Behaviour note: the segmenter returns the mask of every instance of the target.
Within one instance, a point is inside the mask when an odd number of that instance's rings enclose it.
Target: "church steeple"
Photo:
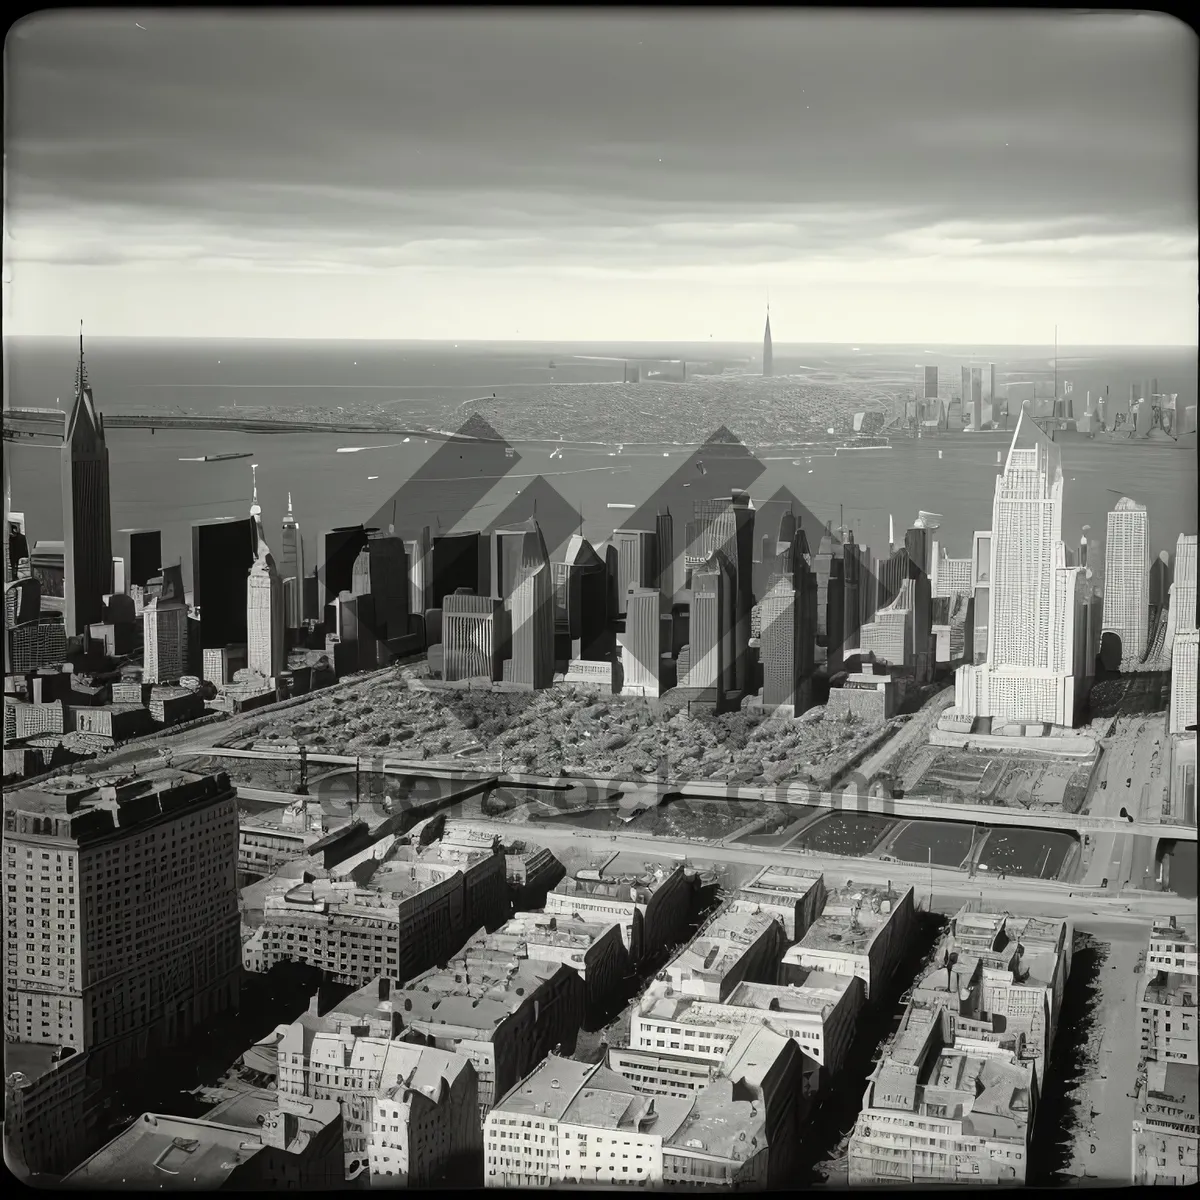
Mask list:
[[[770,377],[773,373],[773,351],[769,312],[769,301],[768,301],[763,343],[763,369],[762,373],[764,377]]]

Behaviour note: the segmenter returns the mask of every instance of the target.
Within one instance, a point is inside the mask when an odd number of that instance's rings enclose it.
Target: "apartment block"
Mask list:
[[[174,1045],[205,1021],[238,1003],[241,964],[236,884],[237,838],[236,794],[225,773],[201,777],[160,770],[147,776],[99,783],[64,777],[35,788],[13,790],[4,795],[5,935],[4,1031],[8,1040],[68,1047],[87,1052],[97,1071],[112,1071],[148,1055],[155,1045]]]
[[[681,863],[653,864],[629,854],[618,854],[563,879],[547,894],[545,908],[547,914],[580,915],[584,920],[604,922],[613,921],[620,925],[626,947],[634,964],[644,961],[676,944],[686,928],[691,909],[692,887]]]
[[[729,911],[720,914],[699,932],[693,941],[668,963],[664,973],[670,985],[678,995],[719,1002],[724,1001],[738,984],[744,981],[775,983],[778,975],[780,958],[786,936],[779,921],[765,914]]]
[[[1132,1128],[1133,1182],[1135,1186],[1195,1186],[1198,1180],[1198,1148],[1200,1133],[1197,1115],[1200,1110],[1200,1088],[1196,1068],[1190,1065],[1152,1061],[1147,1064],[1145,1082],[1139,1085],[1136,1116]]]
[[[476,1072],[468,1059],[454,1052],[385,1037],[356,1035],[347,1027],[332,1031],[310,1013],[286,1028],[277,1046],[280,1094],[337,1102],[342,1116],[342,1149],[347,1175],[367,1164],[372,1179],[392,1177],[395,1186],[422,1186],[437,1182],[455,1161],[478,1153],[481,1147]]]
[[[1014,1053],[995,1046],[961,1047],[953,1044],[948,1013],[941,1006],[931,1009],[914,1005],[908,1007],[898,1033],[870,1077],[861,1110],[848,1147],[850,1186],[992,1183],[1024,1184],[1026,1178],[1030,1138],[1036,1112],[1037,1082],[1032,1066],[1018,1062]]]
[[[236,1112],[231,1119],[193,1118],[146,1113],[64,1178],[63,1187],[86,1189],[159,1190],[167,1177],[173,1187],[194,1190],[253,1190],[329,1188],[340,1182],[340,1118],[334,1105],[279,1096],[274,1110],[259,1103],[251,1121],[244,1123]],[[249,1109],[251,1101],[241,1101],[240,1108]]]
[[[627,1080],[599,1064],[585,1064],[551,1056],[498,1103],[485,1122],[485,1186],[527,1188],[564,1186],[659,1188],[698,1177],[712,1184],[767,1184],[768,1155],[764,1114],[756,1103],[732,1099],[733,1084],[720,1079],[693,1098],[646,1096],[633,1090]]]
[[[745,1028],[764,1027],[795,1041],[799,1049],[822,1068],[826,1079],[840,1072],[853,1038],[855,1019],[862,1005],[862,984],[857,978],[812,971],[801,986],[741,982],[720,1002],[680,995],[668,981],[652,982],[631,1017],[629,1038],[632,1049],[667,1053],[684,1058],[721,1062]]]
[[[907,940],[915,919],[914,894],[912,886],[902,891],[888,886],[861,885],[835,889],[829,892],[823,911],[800,940],[783,955],[780,981],[786,983],[799,980],[801,971],[816,969],[839,975],[852,975],[862,980],[864,1000],[885,993],[907,949]]]
[[[1173,917],[1170,922],[1155,923],[1149,940],[1146,963],[1146,979],[1139,1005],[1142,1050],[1147,1057],[1162,1063],[1186,1064],[1194,1069],[1200,1061],[1197,1038],[1197,998],[1198,994],[1197,943],[1194,927],[1181,926]]]
[[[768,866],[761,870],[735,894],[729,911],[761,913],[779,920],[790,945],[803,937],[824,906],[826,893],[823,875],[808,875],[803,868],[790,866]]]
[[[87,1077],[86,1055],[64,1047],[8,1041],[4,1048],[5,1093],[4,1114],[5,1165],[20,1179],[32,1174],[63,1175],[89,1154],[96,1125],[97,1106],[96,1081]]]

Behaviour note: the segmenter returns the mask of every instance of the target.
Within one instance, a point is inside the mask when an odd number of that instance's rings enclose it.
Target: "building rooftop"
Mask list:
[[[742,1082],[760,1090],[767,1075],[787,1049],[791,1039],[765,1026],[748,1026],[729,1049],[720,1067],[720,1073],[735,1082]]]
[[[133,1190],[189,1187],[207,1190],[221,1188],[235,1170],[248,1162],[266,1146],[262,1131],[215,1123],[206,1120],[146,1113],[64,1178],[64,1185],[107,1188],[122,1187]]]
[[[696,1093],[689,1111],[677,1130],[663,1141],[664,1150],[694,1150],[707,1155],[737,1162],[747,1161],[765,1145],[765,1106],[751,1101],[734,1100],[734,1085],[728,1078],[718,1078]]]
[[[811,873],[803,868],[786,866],[767,866],[739,889],[741,894],[761,894],[772,899],[778,896],[781,900],[795,902],[801,899],[822,882],[821,873]]]
[[[798,961],[805,950],[829,950],[855,954],[865,952],[880,929],[886,924],[905,893],[893,888],[863,885],[830,891],[821,915],[814,921],[797,946],[790,948],[783,960],[788,962]]]
[[[720,980],[736,965],[776,921],[766,914],[732,910],[727,910],[707,926],[667,967],[669,973],[682,979],[695,978],[710,980]]]
[[[68,1063],[73,1059],[80,1057],[75,1050],[50,1045],[21,1042],[5,1042],[4,1047],[4,1072],[6,1079],[20,1072],[31,1084],[48,1073],[57,1066]],[[65,1055],[56,1061],[55,1055],[61,1051]]]
[[[298,1117],[299,1132],[314,1136],[341,1117],[340,1104],[334,1100],[282,1094],[275,1089],[252,1088],[240,1091],[235,1095],[222,1101],[206,1112],[202,1119],[213,1123],[259,1131],[266,1117],[282,1109]]]

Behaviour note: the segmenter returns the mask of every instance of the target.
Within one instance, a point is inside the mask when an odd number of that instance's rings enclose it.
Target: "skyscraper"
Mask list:
[[[65,589],[65,623],[68,636],[85,633],[89,625],[103,620],[103,596],[111,590],[112,553],[109,460],[102,423],[87,379],[81,331],[75,402],[67,424],[61,455]]]
[[[790,706],[797,715],[811,706],[811,685],[816,637],[816,579],[809,567],[805,534],[797,531],[790,546],[781,541],[771,585],[761,604],[761,659],[763,666],[763,702],[766,707]]]
[[[1170,734],[1181,734],[1197,724],[1197,666],[1200,647],[1200,632],[1194,629],[1177,633],[1172,649],[1171,664],[1171,694],[1169,728]]]
[[[321,620],[331,622],[332,616],[327,610],[336,603],[342,592],[351,592],[354,564],[360,552],[367,542],[368,536],[366,528],[361,525],[336,528],[323,534],[318,544],[318,562],[317,573],[320,584]]]
[[[1197,627],[1197,535],[1180,534],[1176,545],[1173,580],[1169,588],[1168,620],[1164,650],[1166,655],[1171,656],[1175,636]]]
[[[1123,660],[1141,662],[1146,649],[1149,597],[1150,552],[1147,509],[1128,497],[1122,497],[1108,514],[1104,566],[1104,596],[1102,633],[1114,633],[1120,640]]]
[[[247,640],[247,588],[250,568],[254,561],[257,543],[253,519],[248,518],[234,521],[200,522],[192,524],[192,585],[194,606],[199,610],[202,649],[219,649],[232,645],[244,645]]]
[[[128,534],[128,563],[127,580],[130,585],[144,588],[149,580],[159,575],[163,566],[161,542],[161,530],[135,530]]]
[[[508,677],[510,681],[537,690],[548,688],[553,684],[554,658],[554,594],[552,573],[545,542],[537,522],[532,521],[533,528],[524,534],[520,567],[512,599],[512,657]]]
[[[660,592],[663,611],[669,612],[677,589],[674,532],[673,517],[668,509],[656,515],[656,530],[657,570],[654,584]]]
[[[648,588],[654,586],[659,564],[656,531],[623,529],[614,531],[611,543],[616,552],[616,576],[614,582],[614,602],[613,612],[616,617],[625,617],[627,596],[631,588]]]
[[[660,594],[657,589],[636,587],[627,596],[625,631],[618,635],[623,675],[622,694],[645,697],[656,697],[660,694],[661,682],[662,628]]]
[[[569,538],[564,562],[554,564],[556,634],[570,640],[565,653],[568,659],[605,660],[610,656],[611,642],[607,611],[607,573],[605,561],[580,533]]]
[[[735,669],[736,573],[723,551],[714,550],[703,565],[693,573],[693,592],[690,622],[690,645],[688,687],[715,691],[718,702],[735,687]]]
[[[972,366],[970,370],[970,397],[971,427],[977,431],[982,428],[982,367]]]
[[[351,591],[355,596],[371,596],[372,633],[377,641],[384,642],[407,635],[409,586],[405,545],[399,537],[371,530],[366,544],[360,551],[353,568]]]
[[[144,651],[143,681],[151,683],[174,682],[187,673],[188,645],[188,610],[185,602],[181,566],[162,567],[162,576],[147,582],[147,594],[142,610]]]
[[[281,553],[278,566],[281,580],[296,579],[296,585],[286,590],[289,602],[285,604],[285,621],[287,630],[297,630],[302,628],[304,619],[302,582],[304,578],[304,559],[301,529],[294,517],[291,492],[289,490],[287,511],[282,521]]]
[[[982,665],[966,665],[956,672],[956,708],[966,716],[1013,721],[1042,722],[1068,726],[1075,723],[1077,670],[1066,670],[1055,644],[1055,630],[1062,627],[1054,609],[1065,600],[1057,575],[1066,557],[1060,554],[1063,477],[1059,447],[1038,428],[1025,406],[1018,421],[1005,468],[996,481],[991,535],[990,604],[987,662]]]
[[[924,379],[923,398],[927,400],[937,400],[938,396],[938,367],[935,365],[926,365],[924,368]]]
[[[486,577],[488,548],[487,540],[477,530],[450,535],[440,535],[432,539],[431,568],[431,607],[441,607],[445,597],[464,587],[479,595],[489,585]]]
[[[4,841],[9,891],[5,891],[5,1040],[65,1047],[93,1054],[93,1062],[106,1075],[148,1056],[157,1046],[177,1043],[238,1002],[241,959],[236,882],[238,846],[238,799],[225,773],[197,778],[168,771],[115,782],[51,780],[34,789],[8,789],[4,796]],[[57,924],[68,930],[59,941]]]
[[[256,539],[255,556],[248,575],[247,594],[247,665],[250,670],[268,679],[275,679],[283,671],[286,661],[282,583],[273,557],[265,541],[255,483],[250,513]]]
[[[769,314],[769,307],[768,307],[764,332],[763,345],[763,377],[769,377],[773,375],[773,350]]]
[[[498,651],[499,633],[496,627],[504,614],[500,602],[491,597],[460,593],[444,597],[442,613],[443,676],[448,682],[482,677],[492,681],[499,679],[501,667]]]
[[[408,576],[410,613],[423,618],[427,610],[432,607],[432,540],[429,526],[423,526],[415,538],[405,540],[404,546]]]

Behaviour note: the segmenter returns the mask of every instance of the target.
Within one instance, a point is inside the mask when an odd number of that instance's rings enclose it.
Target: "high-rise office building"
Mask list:
[[[285,620],[282,584],[276,564],[265,540],[255,488],[251,511],[256,538],[255,558],[248,575],[247,596],[247,663],[249,670],[269,679],[276,679],[286,666]]]
[[[718,700],[735,689],[736,572],[723,552],[715,549],[702,566],[693,573],[693,591],[690,621],[690,646],[689,671],[686,687],[715,690]]]
[[[658,568],[658,553],[656,532],[652,530],[637,530],[623,529],[614,531],[611,544],[616,552],[616,572],[614,582],[614,597],[613,614],[618,618],[626,616],[627,595],[632,588],[644,589],[654,586]]]
[[[608,626],[607,607],[607,571],[605,562],[585,537],[578,533],[569,539],[564,562],[554,564],[556,635],[570,640],[566,650],[566,658],[599,661],[609,659],[612,647],[612,636]]]
[[[768,307],[764,332],[763,345],[763,377],[769,377],[773,375],[773,349]]]
[[[980,430],[982,426],[982,368],[974,365],[970,370],[970,401],[971,427],[976,430]]]
[[[840,540],[827,531],[820,541],[817,553],[811,556],[810,565],[817,582],[817,644],[823,648],[827,673],[832,674],[840,669],[845,648],[843,623],[844,615],[844,589],[842,547]]]
[[[128,536],[127,579],[129,585],[144,588],[149,580],[159,575],[162,568],[161,530],[136,530],[130,532]]]
[[[621,651],[621,662],[623,676],[622,695],[657,697],[661,689],[662,643],[663,623],[658,589],[634,587],[627,597],[625,631],[617,636]]]
[[[303,627],[304,620],[303,601],[304,559],[301,529],[294,517],[291,492],[289,490],[287,511],[282,520],[281,549],[278,565],[281,580],[295,579],[296,583],[294,587],[286,589],[285,604],[285,625],[288,630],[297,630]]]
[[[102,420],[94,401],[84,365],[82,331],[75,400],[67,425],[61,456],[63,511],[63,544],[65,579],[65,623],[68,636],[84,634],[90,624],[103,621],[103,596],[111,591],[112,554],[109,461]]]
[[[512,596],[511,615],[511,637],[512,655],[508,678],[512,682],[537,690],[548,688],[553,684],[554,662],[554,590],[552,573],[545,542],[537,522],[533,521],[533,528],[524,534],[520,569]]]
[[[150,683],[173,682],[188,673],[188,609],[183,596],[182,568],[178,566],[162,567],[162,575],[156,579],[147,581],[147,595],[142,609],[144,654],[143,681]]]
[[[1075,723],[1078,671],[1064,669],[1054,643],[1056,628],[1062,628],[1054,609],[1065,600],[1057,575],[1066,559],[1060,554],[1063,477],[1059,447],[1034,423],[1026,406],[1018,421],[1004,470],[996,480],[990,546],[988,648],[986,664],[962,666],[956,674],[956,708],[965,715],[1011,721],[1042,722],[1067,726]]]
[[[1180,534],[1176,546],[1173,579],[1169,589],[1168,616],[1164,653],[1170,657],[1175,637],[1197,627],[1197,535]]]
[[[503,618],[503,610],[499,601],[491,597],[459,593],[444,598],[442,611],[443,676],[448,682],[482,677],[495,682],[501,675],[501,662],[498,651],[500,632],[497,627]]]
[[[107,1073],[149,1056],[157,1045],[173,1045],[238,1003],[241,955],[237,894],[238,816],[236,794],[225,773],[196,779],[173,772],[155,772],[111,785],[58,779],[35,788],[7,790],[4,797],[5,937],[4,1023],[6,1040],[65,1047],[93,1054],[92,1062]]]
[[[1196,726],[1197,710],[1197,662],[1200,643],[1200,632],[1194,629],[1176,634],[1171,657],[1171,675],[1170,734],[1181,734]]]
[[[352,593],[357,596],[369,595],[372,599],[373,634],[376,641],[384,642],[407,635],[409,614],[408,605],[410,594],[407,561],[404,542],[398,537],[372,531],[356,559],[352,572]]]
[[[1148,594],[1150,563],[1148,516],[1146,508],[1127,497],[1122,497],[1108,514],[1105,546],[1103,632],[1115,634],[1120,639],[1123,659],[1140,662],[1145,654],[1149,604]]]
[[[938,397],[938,367],[935,365],[926,365],[924,368],[924,381],[923,398],[927,400],[936,400]]]
[[[465,587],[475,594],[482,594],[490,585],[486,578],[487,570],[488,540],[476,530],[457,534],[435,536],[432,541],[431,572],[431,607],[441,607],[445,597]]]
[[[656,535],[657,565],[655,584],[660,593],[663,611],[669,612],[678,587],[676,565],[673,517],[668,509],[656,516]]]
[[[763,702],[766,707],[791,706],[797,714],[810,707],[817,625],[817,578],[809,566],[806,538],[802,531],[797,531],[790,546],[781,543],[770,588],[761,603],[761,659],[763,667]]]
[[[429,526],[423,526],[416,537],[404,540],[409,590],[409,612],[414,616],[423,616],[432,606],[433,593],[432,586],[432,540]]]
[[[321,620],[328,622],[331,618],[329,606],[335,604],[343,592],[352,592],[354,565],[359,553],[367,543],[368,533],[363,524],[333,529],[324,533],[319,542],[317,575],[320,582]]]
[[[233,521],[201,522],[192,524],[192,581],[193,603],[200,616],[202,649],[221,649],[230,645],[246,644],[247,638],[247,591],[250,568],[254,561],[257,545],[253,520],[248,518]]]

